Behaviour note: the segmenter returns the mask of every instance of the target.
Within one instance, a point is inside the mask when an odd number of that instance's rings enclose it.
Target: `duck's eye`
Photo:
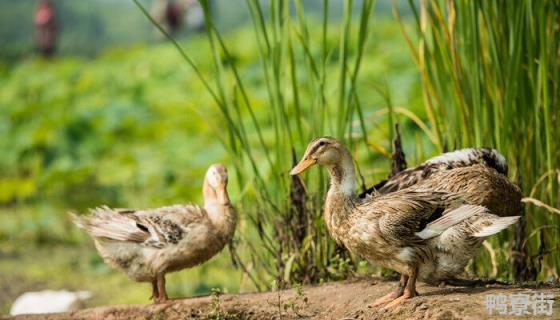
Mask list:
[[[320,141],[319,144],[319,146],[323,146],[327,144],[327,142],[325,141]]]

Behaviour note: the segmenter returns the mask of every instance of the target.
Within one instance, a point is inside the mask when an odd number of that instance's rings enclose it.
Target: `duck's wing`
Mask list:
[[[477,165],[482,165],[495,170],[500,174],[507,175],[508,167],[505,157],[496,150],[488,148],[468,148],[450,152],[448,152],[432,158],[426,161],[417,167],[404,170],[394,175],[388,179],[382,181],[364,192],[360,197],[364,197],[367,194],[371,194],[375,190],[381,194],[385,194],[413,186],[430,177],[435,173],[452,169]]]
[[[92,213],[88,216],[79,216],[71,214],[74,221],[79,227],[83,228],[90,234],[95,237],[106,238],[119,241],[127,241],[136,242],[143,245],[160,248],[170,245],[176,244],[182,239],[188,231],[191,224],[196,223],[203,223],[207,217],[203,208],[196,205],[177,205],[152,209],[141,210],[129,209],[114,209],[104,206],[89,210]]]
[[[484,207],[478,206],[464,205],[462,199],[458,194],[445,192],[406,189],[375,197],[361,203],[357,207],[362,216],[377,217],[380,236],[400,246],[405,246],[422,242],[438,235],[449,228],[473,215],[486,210]]]

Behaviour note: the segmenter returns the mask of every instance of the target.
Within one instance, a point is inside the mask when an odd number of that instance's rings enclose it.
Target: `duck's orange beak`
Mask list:
[[[316,164],[317,160],[309,158],[310,159],[304,159],[299,162],[290,172],[290,175],[296,175],[304,171],[311,166],[315,164]]]

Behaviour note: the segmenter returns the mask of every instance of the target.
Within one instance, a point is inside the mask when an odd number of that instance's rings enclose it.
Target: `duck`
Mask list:
[[[96,249],[106,263],[125,272],[133,280],[139,282],[149,282],[153,285],[151,298],[156,303],[163,303],[169,300],[166,289],[166,274],[199,265],[219,253],[234,235],[237,219],[236,212],[230,201],[227,190],[228,175],[226,167],[221,164],[213,164],[207,170],[202,187],[204,202],[202,207],[195,204],[180,204],[143,210],[114,208],[103,206],[90,210],[90,214],[81,216],[71,212],[70,216],[75,224],[86,231],[93,238]]]
[[[521,200],[523,196],[521,189],[508,178],[508,165],[504,156],[494,149],[488,148],[466,148],[450,152],[444,153],[428,160],[416,167],[403,170],[373,186],[360,195],[361,198],[374,193],[385,194],[413,186],[418,188],[453,192],[458,193],[469,203],[486,207],[492,213],[501,217],[519,215],[523,213],[523,204]]]
[[[347,148],[336,138],[325,136],[311,140],[302,158],[290,171],[290,175],[298,175],[314,165],[326,167],[330,181],[324,204],[323,218],[329,233],[337,243],[345,246],[348,250],[372,263],[395,270],[401,274],[398,287],[386,295],[374,301],[371,307],[384,306],[384,308],[391,308],[420,294],[415,290],[417,280],[432,284],[438,283],[463,271],[469,257],[473,256],[486,238],[517,222],[520,216],[500,217],[490,213],[486,207],[466,203],[461,195],[453,192],[411,187],[384,194],[377,193],[361,199],[357,194],[354,162]]]

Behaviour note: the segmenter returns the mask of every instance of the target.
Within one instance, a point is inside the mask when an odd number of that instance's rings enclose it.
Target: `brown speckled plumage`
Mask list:
[[[521,200],[522,196],[520,188],[507,178],[508,166],[504,157],[494,149],[484,148],[469,148],[446,153],[428,160],[416,167],[407,169],[378,184],[359,196],[363,197],[373,193],[385,194],[410,187],[459,193],[467,203],[485,206],[494,214],[502,217],[520,215],[523,209]]]
[[[520,188],[510,181],[506,175],[498,173],[493,169],[481,164],[474,165],[436,172],[428,179],[419,182],[416,186],[416,188],[445,191],[458,193],[464,198],[467,203],[472,204],[485,206],[492,213],[501,217],[512,216],[521,214],[522,210],[522,194]]]
[[[416,278],[431,283],[451,277],[462,271],[467,261],[464,256],[472,256],[484,238],[496,233],[517,221],[518,217],[508,217],[502,218],[489,213],[487,209],[481,206],[464,204],[465,199],[457,192],[437,190],[426,182],[419,183],[415,186],[383,194],[378,193],[361,198],[356,196],[354,166],[348,150],[336,139],[327,137],[311,140],[301,161],[292,169],[291,174],[298,174],[314,164],[318,164],[326,167],[330,177],[330,186],[325,200],[324,219],[329,232],[337,242],[344,244],[350,251],[365,258],[369,261],[402,273],[401,288],[385,297],[384,303],[401,297],[408,298],[416,295],[415,286]],[[431,178],[435,179],[440,173],[434,171]],[[487,168],[481,167],[481,176]]]
[[[205,204],[204,208],[193,204],[177,205],[145,210],[114,209],[104,206],[91,210],[91,215],[85,216],[71,215],[77,226],[84,228],[93,238],[97,249],[105,262],[124,271],[135,281],[152,282],[152,298],[159,303],[167,299],[164,274],[195,266],[206,261],[221,251],[233,236],[237,219],[235,211],[230,202],[227,193],[227,171],[223,165],[212,165],[207,171],[203,187]]]

